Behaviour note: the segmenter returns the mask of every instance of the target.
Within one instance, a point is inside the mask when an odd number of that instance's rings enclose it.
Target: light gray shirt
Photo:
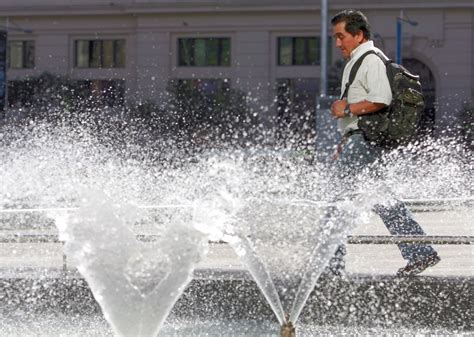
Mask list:
[[[353,82],[349,88],[347,98],[348,104],[357,103],[365,100],[374,103],[381,103],[389,105],[392,99],[392,95],[389,81],[386,72],[386,67],[382,60],[375,54],[369,54],[363,60]],[[369,50],[373,50],[383,54],[382,51],[374,46],[373,41],[367,41],[352,51],[350,58],[344,69],[341,85],[342,90],[341,97],[348,81],[350,72],[357,59]],[[345,117],[338,119],[338,127],[340,132],[344,134],[351,130],[357,129],[357,117]]]

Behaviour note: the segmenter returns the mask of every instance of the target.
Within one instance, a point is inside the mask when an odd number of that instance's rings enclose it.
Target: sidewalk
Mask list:
[[[407,263],[402,258],[396,245],[348,245],[347,268],[349,273],[372,274],[383,274],[394,275],[399,267],[403,267]],[[414,217],[420,224],[428,235],[467,236],[474,236],[474,228],[472,220],[474,216],[474,210],[466,208],[448,211],[414,212]],[[442,260],[435,266],[426,270],[422,275],[426,276],[449,277],[474,277],[474,249],[473,245],[434,245]],[[389,233],[378,216],[373,216],[372,221],[368,224],[355,229],[353,235],[369,234],[374,235],[388,235]]]
[[[40,270],[43,276],[45,271],[50,270],[55,275],[61,275],[63,264],[62,243],[0,243],[0,278],[25,275],[25,272],[15,272],[15,270],[28,270],[28,275],[35,276],[34,270]],[[405,264],[396,245],[392,244],[351,244],[347,246],[346,269],[349,275],[357,276],[368,275],[384,275],[388,276],[395,275],[396,271]],[[465,236],[465,235],[474,236],[474,229],[471,223],[474,216],[474,210],[467,208],[452,210],[444,210],[414,213],[415,218],[422,226],[428,235]],[[425,271],[422,275],[437,277],[457,277],[470,278],[474,276],[474,250],[473,245],[436,245],[435,247],[442,259],[439,264]],[[231,247],[226,244],[211,244],[207,257],[198,267],[195,273],[197,278],[204,278],[212,275],[224,278],[249,277],[248,273]],[[369,223],[355,229],[352,235],[389,235],[388,231],[378,217],[374,215]],[[67,266],[69,271],[75,270],[69,260]]]
[[[349,244],[347,247],[346,270],[349,275],[379,275],[394,276],[397,270],[406,264],[395,244]],[[474,235],[474,228],[471,224],[471,220],[474,216],[474,210],[470,209],[415,212],[414,217],[423,227],[427,235],[470,236]],[[422,275],[437,277],[474,277],[474,245],[436,245],[435,248],[443,260],[435,266],[426,270]],[[212,245],[206,260],[200,265],[201,269],[213,270],[222,269],[235,273],[244,269],[231,247],[227,245]],[[355,229],[352,235],[390,235],[379,217],[374,214],[369,223]]]

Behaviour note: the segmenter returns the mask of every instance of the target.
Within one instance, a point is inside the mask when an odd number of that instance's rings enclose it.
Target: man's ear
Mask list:
[[[361,43],[365,40],[364,33],[362,31],[358,31],[355,36],[357,41],[360,43]]]

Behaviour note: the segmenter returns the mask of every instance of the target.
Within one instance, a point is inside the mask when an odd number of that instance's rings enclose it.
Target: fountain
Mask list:
[[[201,153],[196,160],[189,161],[184,155],[174,162],[157,163],[145,157],[124,155],[97,141],[84,131],[56,130],[35,126],[30,134],[3,142],[0,169],[2,222],[10,232],[17,233],[20,221],[28,222],[28,230],[41,226],[36,221],[49,222],[50,230],[56,226],[68,260],[81,273],[116,336],[134,335],[155,336],[166,329],[163,325],[173,308],[186,293],[197,270],[204,262],[211,245],[230,246],[261,291],[280,327],[280,336],[294,336],[300,327],[300,317],[336,249],[354,229],[370,220],[370,210],[375,203],[391,201],[387,188],[403,196],[408,191],[418,197],[466,197],[466,175],[455,146],[445,146],[446,152],[440,157],[439,144],[433,142],[425,158],[414,147],[402,153],[390,153],[381,164],[389,180],[382,182],[368,172],[357,183],[355,196],[343,196],[344,187],[336,181],[328,181],[326,164],[310,163],[294,152],[280,149],[256,148]],[[411,158],[409,165],[397,166],[393,157],[402,155]],[[42,214],[39,220],[31,216],[23,219],[19,213],[28,207],[32,214]],[[271,327],[261,334],[277,332]],[[446,156],[457,160],[446,163]],[[333,278],[332,283],[342,282]]]
[[[77,268],[87,282],[103,310],[104,315],[118,336],[142,335],[147,336],[156,336],[169,311],[191,280],[194,267],[203,257],[207,243],[204,235],[176,219],[150,242],[139,242],[128,224],[136,222],[138,212],[131,207],[114,211],[112,204],[103,193],[97,191],[84,194],[85,202],[77,211],[65,218],[61,214],[51,215],[56,221],[60,233],[60,237],[65,243],[65,253],[75,260]]]

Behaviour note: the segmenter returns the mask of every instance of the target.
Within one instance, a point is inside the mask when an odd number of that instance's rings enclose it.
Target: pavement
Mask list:
[[[366,274],[394,274],[399,267],[403,267],[407,263],[402,258],[396,245],[347,245],[348,272]],[[424,212],[414,212],[414,217],[423,228],[427,235],[440,236],[473,236],[474,232],[473,222],[474,210],[467,208]],[[423,272],[423,276],[452,277],[474,277],[474,245],[433,245],[442,260],[436,265]],[[388,231],[377,216],[373,216],[372,220],[369,224],[361,226],[354,231],[353,235],[369,234],[376,235],[389,235]]]
[[[63,248],[61,243],[0,243],[0,278],[33,277],[38,277],[38,270],[44,278],[44,273],[49,271],[49,275],[56,275],[61,278],[64,265]],[[396,271],[405,264],[396,245],[392,244],[351,244],[347,245],[346,268],[348,275],[361,276],[367,275],[374,276],[388,276],[395,275]],[[432,208],[428,211],[413,209],[414,217],[423,227],[427,235],[442,236],[474,236],[474,227],[471,222],[474,215],[474,207],[464,206],[450,209],[445,207]],[[424,272],[423,276],[451,278],[472,278],[474,274],[474,254],[473,245],[434,245],[442,259],[440,263]],[[204,261],[202,261],[195,272],[196,276],[204,278],[210,275],[233,278],[238,277],[248,278],[248,274],[233,249],[227,244],[211,244],[209,251]],[[368,223],[360,226],[353,231],[350,235],[390,235],[379,218],[374,214]],[[75,274],[75,269],[71,262],[66,260],[68,273]],[[50,230],[47,234],[58,234]]]

